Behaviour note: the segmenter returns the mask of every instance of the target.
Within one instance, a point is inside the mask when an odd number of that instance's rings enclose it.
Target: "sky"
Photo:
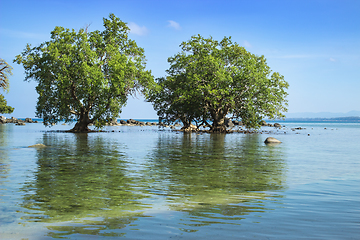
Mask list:
[[[226,36],[231,36],[233,41],[244,47],[250,52],[257,55],[264,55],[271,69],[282,74],[290,85],[288,92],[288,113],[313,112],[339,112],[360,111],[360,1],[356,0],[252,0],[222,1],[188,0],[104,0],[100,1],[90,0],[28,0],[14,0],[10,1],[0,1],[0,57],[9,63],[13,68],[13,74],[10,78],[10,93],[0,92],[4,95],[9,105],[15,108],[14,112],[6,117],[13,116],[18,118],[35,117],[35,108],[37,99],[36,82],[24,82],[24,67],[13,62],[14,57],[23,51],[27,43],[36,46],[50,39],[50,33],[56,25],[78,30],[90,25],[89,31],[103,30],[103,17],[107,18],[111,12],[128,24],[131,30],[129,37],[137,42],[138,46],[144,48],[147,61],[147,69],[151,70],[154,77],[166,76],[165,70],[169,68],[167,59],[180,51],[179,44],[198,34],[220,40]],[[142,96],[135,98],[129,96],[128,105],[122,109],[121,119],[156,119],[157,116],[150,103],[145,102]]]

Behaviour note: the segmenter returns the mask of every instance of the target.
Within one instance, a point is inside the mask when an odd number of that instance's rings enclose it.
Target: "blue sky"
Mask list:
[[[194,35],[199,34],[205,37],[211,36],[219,40],[226,36],[231,36],[233,40],[243,46],[252,53],[265,56],[271,69],[281,73],[289,83],[289,113],[304,112],[348,112],[352,110],[360,111],[360,0],[320,0],[281,0],[277,1],[267,0],[210,1],[190,0],[174,1],[107,0],[97,1],[41,0],[13,1],[1,1],[0,30],[0,56],[13,66],[13,74],[10,78],[10,93],[4,94],[9,105],[16,108],[11,116],[20,117],[35,117],[35,109],[37,94],[35,90],[36,82],[24,82],[24,71],[21,65],[11,63],[16,54],[20,54],[28,42],[34,46],[50,39],[50,32],[57,26],[78,29],[90,24],[90,31],[103,29],[101,20],[112,12],[123,21],[128,23],[131,29],[130,38],[135,40],[139,46],[144,48],[148,67],[155,77],[163,77],[168,66],[167,58],[179,52],[179,44]],[[145,103],[142,98],[136,99],[130,97],[127,105],[123,110],[120,118],[134,118],[141,119],[158,118],[150,103]]]

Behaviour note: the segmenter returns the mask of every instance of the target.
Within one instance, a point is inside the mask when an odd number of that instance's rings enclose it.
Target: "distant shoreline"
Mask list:
[[[345,117],[325,118],[295,118],[275,119],[263,119],[267,122],[341,122],[356,123],[360,122],[360,117],[358,116],[353,116],[349,117]],[[133,119],[137,121],[148,122],[158,122],[158,119]],[[33,121],[43,122],[43,119],[39,118],[32,118]],[[126,121],[128,119],[118,118],[117,121],[118,123],[121,119]],[[23,121],[27,118],[18,118],[19,120],[23,120]],[[75,119],[74,122],[76,122]]]
[[[350,117],[344,117],[326,118],[287,118],[283,120],[282,119],[278,120],[275,120],[265,119],[265,121],[269,121],[274,122],[274,121],[285,122],[293,121],[300,122],[360,122],[360,117],[356,116],[352,116]]]

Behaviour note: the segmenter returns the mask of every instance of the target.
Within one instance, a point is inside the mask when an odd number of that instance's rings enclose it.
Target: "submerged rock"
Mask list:
[[[277,139],[272,137],[268,137],[264,142],[266,144],[277,144],[282,142]]]
[[[196,126],[192,124],[189,125],[191,126],[186,127],[182,127],[181,130],[182,131],[186,132],[190,132],[197,131],[198,130]]]
[[[32,145],[27,147],[32,148],[41,148],[48,147],[46,145],[38,143],[39,144]]]

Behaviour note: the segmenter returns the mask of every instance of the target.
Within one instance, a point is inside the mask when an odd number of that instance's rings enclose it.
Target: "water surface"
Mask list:
[[[173,132],[167,129],[161,131],[156,127],[106,127],[107,132],[84,134],[77,134],[49,131],[68,129],[72,126],[58,125],[50,129],[38,124],[28,124],[24,126],[16,126],[12,124],[0,125],[0,239],[108,239],[112,237],[132,239],[269,239],[360,239],[360,184],[359,149],[360,123],[298,123],[294,122],[281,129],[265,128],[266,134],[186,134]],[[282,141],[280,145],[269,146],[262,143],[269,135]],[[46,144],[46,148],[27,148],[37,143]],[[307,129],[294,130],[300,126]]]

